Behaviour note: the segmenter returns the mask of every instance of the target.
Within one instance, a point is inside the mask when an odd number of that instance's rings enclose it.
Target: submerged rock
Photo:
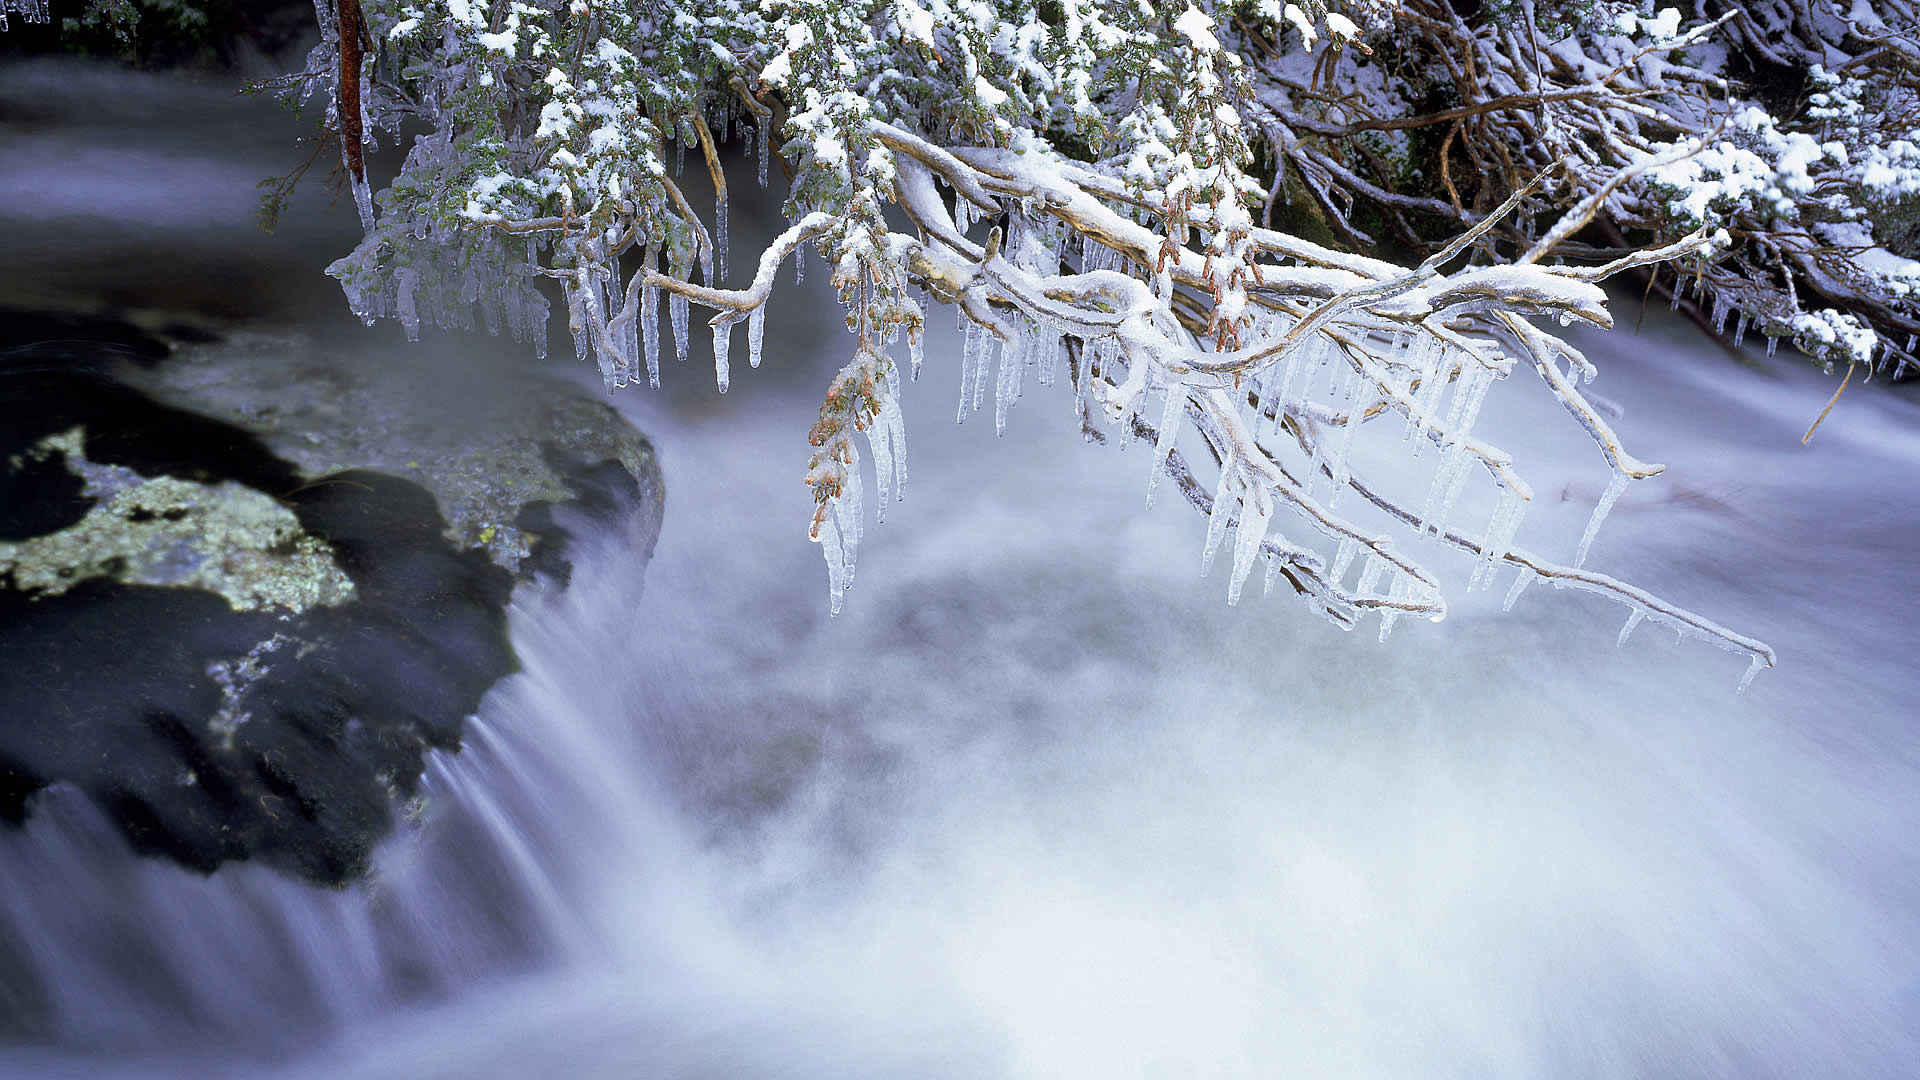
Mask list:
[[[651,555],[664,495],[650,443],[605,403],[574,387],[499,361],[487,364],[445,349],[393,357],[335,355],[295,336],[237,335],[229,341],[167,341],[114,322],[0,316],[0,531],[0,788],[0,819],[17,824],[32,815],[36,793],[56,782],[79,788],[106,812],[134,848],[208,872],[230,860],[261,859],[317,882],[343,883],[365,872],[372,849],[415,793],[427,751],[457,749],[463,724],[491,685],[516,667],[506,632],[506,606],[515,587],[539,580],[566,583],[568,525],[593,518],[625,529],[639,559]],[[18,340],[53,323],[63,328],[57,340]]]

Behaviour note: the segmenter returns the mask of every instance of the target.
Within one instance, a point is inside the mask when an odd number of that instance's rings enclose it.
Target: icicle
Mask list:
[[[1337,587],[1345,576],[1359,550],[1359,542],[1350,536],[1343,536],[1337,548],[1328,579],[1329,583]]]
[[[762,357],[765,322],[765,306],[764,302],[748,313],[748,336],[750,368],[756,369],[760,366]]]
[[[630,313],[622,312],[626,316],[622,324],[621,339],[619,343],[625,375],[628,382],[637,382],[639,377],[638,368],[640,362],[641,350],[639,321],[640,313],[635,311]]]
[[[407,341],[418,342],[420,321],[415,302],[414,290],[418,282],[418,273],[412,266],[403,266],[395,273],[396,301],[396,314],[403,327]]]
[[[1763,659],[1758,655],[1751,655],[1749,662],[1749,666],[1743,674],[1736,688],[1736,693],[1744,694],[1754,680],[1757,675],[1766,665]]]
[[[729,350],[732,318],[724,318],[712,324],[712,331],[716,379],[718,391],[723,394],[729,389],[730,376],[729,369]]]
[[[974,413],[978,413],[984,402],[986,379],[991,367],[991,355],[994,348],[998,343],[998,336],[991,331],[982,327],[976,349],[976,355],[971,409]]]
[[[1006,345],[1006,349],[1012,353],[1009,377],[1010,404],[1019,400],[1022,394],[1026,367],[1033,363],[1033,350],[1038,343],[1033,328],[1030,327],[1023,331],[1016,329],[1017,337]]]
[[[1284,414],[1283,406],[1292,403],[1292,387],[1306,353],[1315,346],[1318,339],[1317,333],[1313,339],[1296,343],[1294,347],[1287,351],[1284,372],[1280,385],[1279,395],[1276,401],[1276,417]]]
[[[1489,568],[1490,580],[1498,564],[1512,548],[1512,544],[1523,521],[1528,507],[1528,502],[1516,493],[1508,492],[1503,495],[1503,500],[1507,505],[1500,530],[1494,537],[1496,542]]]
[[[1349,466],[1349,456],[1354,434],[1359,426],[1359,418],[1361,411],[1361,392],[1366,383],[1364,375],[1359,370],[1355,369],[1350,372],[1344,392],[1346,407],[1346,421],[1342,424],[1330,458],[1332,489],[1332,496],[1335,500],[1342,494],[1350,477]]]
[[[1387,641],[1402,612],[1394,607],[1382,607],[1381,612],[1381,623],[1377,641],[1383,644]],[[1392,600],[1405,600],[1408,593],[1408,577],[1404,572],[1395,570],[1388,598]]]
[[[862,475],[858,450],[853,439],[848,439],[845,443],[849,459],[846,463],[842,493],[834,502],[839,519],[843,541],[846,548],[849,572],[853,566],[863,531]]]
[[[660,386],[660,377],[658,309],[659,289],[649,286],[642,286],[638,320],[650,388],[658,390]],[[657,263],[657,250],[650,245],[644,250],[640,272],[642,276],[655,270]]]
[[[1229,584],[1228,599],[1229,606],[1237,605],[1246,578],[1259,551],[1272,515],[1272,504],[1263,491],[1256,497],[1251,490],[1242,502],[1240,520],[1235,539],[1234,562]]]
[[[644,352],[650,387],[657,390],[660,386],[660,350],[658,316],[658,290],[652,287],[643,287],[640,318]]]
[[[1187,392],[1184,386],[1175,384],[1167,387],[1161,422],[1159,427],[1147,485],[1146,500],[1148,507],[1152,505],[1154,493],[1174,443],[1184,414],[1187,401]],[[1129,436],[1124,431],[1121,436],[1123,441]]]
[[[1488,393],[1495,380],[1495,375],[1476,364],[1472,369],[1471,385],[1463,391],[1465,402],[1458,419],[1450,424],[1457,441],[1464,444],[1469,438]]]
[[[1440,403],[1450,382],[1451,367],[1445,348],[1433,347],[1434,358],[1427,370],[1419,404],[1419,417],[1416,421],[1411,456],[1417,458],[1428,441],[1427,434],[1434,424]]]
[[[1670,311],[1676,311],[1679,305],[1685,288],[1686,280],[1684,275],[1678,275],[1670,293]]]
[[[1036,345],[1039,351],[1036,360],[1036,375],[1041,386],[1050,387],[1054,384],[1059,365],[1060,356],[1064,349],[1064,344],[1057,331],[1049,328],[1044,339]]]
[[[1446,451],[1441,465],[1436,471],[1421,517],[1421,529],[1431,528],[1436,536],[1444,537],[1446,522],[1471,470],[1471,464],[1466,457],[1466,440],[1493,379],[1492,374],[1475,364],[1461,363],[1459,383],[1445,422]]]
[[[954,220],[958,232],[964,236],[970,229],[974,221],[973,213],[974,208],[969,200],[962,194],[956,192],[955,197]]]
[[[896,502],[903,498],[905,484],[908,476],[906,435],[904,420],[897,391],[897,369],[891,369],[886,380],[887,391],[882,399],[880,417],[892,442],[891,453],[894,476],[893,496]]]
[[[914,381],[918,381],[924,358],[924,330],[909,331],[908,338],[908,345],[911,377]]]
[[[768,186],[770,135],[770,117],[762,116],[757,118],[755,125],[756,131],[757,175],[759,186],[764,189]]]
[[[1004,342],[999,349],[994,402],[996,436],[1003,436],[1006,423],[1007,413],[1013,399],[1016,374],[1020,363],[1016,342]]]
[[[1746,312],[1741,311],[1736,318],[1733,339],[1733,343],[1736,348],[1741,347],[1749,322],[1749,317]]]
[[[371,187],[363,174],[352,178],[351,183],[355,205],[365,232],[372,232],[375,221]],[[363,87],[363,104],[366,99],[367,92]],[[367,130],[363,119],[363,130]]]
[[[1502,604],[1502,611],[1511,611],[1517,601],[1526,589],[1537,576],[1533,570],[1526,567],[1522,567],[1510,587]]]
[[[1591,546],[1598,532],[1615,503],[1627,487],[1628,477],[1624,472],[1615,471],[1590,517],[1577,549],[1574,562],[1576,568],[1583,566]]]
[[[583,308],[582,290],[569,281],[564,287],[564,294],[567,300],[569,332],[574,345],[577,361],[583,363],[587,360],[587,333]]]
[[[1488,526],[1482,545],[1481,560],[1468,585],[1469,592],[1484,581],[1490,584],[1497,567],[1507,551],[1524,513],[1525,502],[1511,489],[1503,489]]]
[[[1443,494],[1439,508],[1432,521],[1432,527],[1436,537],[1445,537],[1447,524],[1469,477],[1473,470],[1473,462],[1467,458],[1464,446],[1457,445],[1452,452],[1454,456],[1453,469],[1448,486]]]
[[[843,603],[843,598],[849,584],[846,556],[834,513],[829,513],[817,528],[817,542],[821,544],[828,570],[830,602],[830,614],[836,616],[840,613]]]
[[[1417,456],[1426,431],[1443,375],[1443,351],[1431,338],[1421,337],[1413,347],[1409,361],[1412,366],[1405,389],[1409,404],[1402,437],[1413,444],[1410,454]]]
[[[1305,491],[1309,499],[1315,498],[1324,474],[1330,472],[1328,461],[1329,444],[1334,436],[1315,425],[1311,453],[1304,484]]]
[[[1766,354],[1769,359],[1774,358],[1780,341],[1780,337],[1768,335],[1767,339]]]
[[[1616,643],[1616,648],[1624,646],[1633,631],[1645,617],[1645,609],[1636,606],[1632,610],[1619,633]]]
[[[1212,563],[1225,534],[1229,516],[1228,505],[1230,501],[1229,494],[1235,470],[1230,462],[1222,467],[1210,513],[1201,566],[1201,578],[1209,574]]]
[[[886,417],[885,396],[880,410],[866,432],[870,451],[874,461],[875,477],[875,511],[876,523],[884,524],[886,509],[892,493],[893,477],[893,444]]]
[[[1376,552],[1370,550],[1353,594],[1357,598],[1363,598],[1371,594],[1379,579],[1388,567],[1387,562]]]
[[[805,279],[806,259],[806,247],[804,244],[796,247],[794,251],[794,284],[798,286],[803,284]]]
[[[974,375],[974,358],[979,346],[978,338],[981,332],[977,324],[969,320],[964,323],[960,370],[961,375],[958,404],[956,415],[956,423],[963,423],[968,413],[968,406],[972,396],[971,386]]]
[[[688,302],[685,297],[677,293],[672,293],[669,300],[670,313],[674,339],[676,359],[683,363],[688,357],[688,328],[690,316]]]
[[[1282,561],[1278,555],[1269,555],[1263,581],[1262,597],[1271,595],[1274,585],[1281,575]]]
[[[726,190],[722,188],[716,195],[715,206],[715,229],[714,244],[716,249],[717,277],[710,278],[709,284],[719,284],[727,278],[730,246],[729,218],[728,205],[729,201]]]
[[[1432,527],[1436,535],[1442,535],[1442,530],[1435,526],[1443,496],[1452,488],[1454,473],[1459,469],[1463,456],[1462,448],[1456,445],[1448,450],[1435,470],[1417,520],[1417,531],[1423,535]]]

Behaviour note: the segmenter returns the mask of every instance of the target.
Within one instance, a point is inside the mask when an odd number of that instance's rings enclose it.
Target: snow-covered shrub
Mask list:
[[[1153,488],[1165,482],[1208,516],[1203,562],[1223,552],[1230,603],[1256,570],[1344,627],[1375,614],[1383,637],[1402,616],[1443,617],[1447,593],[1426,552],[1449,548],[1472,555],[1472,587],[1511,572],[1510,599],[1534,580],[1606,593],[1647,617],[1771,664],[1768,647],[1582,565],[1600,521],[1628,483],[1662,469],[1634,458],[1578,387],[1596,371],[1552,324],[1610,325],[1602,279],[1677,261],[1698,275],[1733,242],[1707,217],[1634,250],[1596,251],[1573,238],[1617,215],[1632,176],[1667,160],[1645,136],[1615,142],[1608,111],[1642,108],[1594,67],[1619,66],[1641,84],[1657,81],[1679,19],[1650,16],[1651,50],[1618,4],[1564,5],[1564,25],[1605,32],[1601,61],[1555,47],[1510,63],[1516,27],[1469,26],[1445,4],[1251,0],[1159,6],[1128,0],[495,0],[317,0],[324,39],[284,90],[325,100],[367,236],[331,269],[362,317],[497,326],[540,341],[547,309],[537,278],[556,281],[576,347],[614,387],[660,380],[661,308],[682,357],[693,306],[712,312],[715,381],[729,385],[735,324],[744,322],[748,365],[759,366],[765,304],[783,263],[823,259],[854,343],[810,433],[811,538],[823,545],[835,611],[851,581],[869,483],[878,517],[904,483],[906,438],[899,401],[924,364],[925,319],[934,305],[954,309],[964,328],[957,417],[993,404],[997,427],[1033,381],[1070,401],[1089,439],[1149,443]],[[1513,458],[1475,428],[1491,386],[1522,370],[1541,379],[1593,441],[1613,478],[1573,559],[1557,563],[1514,542],[1533,492]],[[788,228],[752,259],[729,266],[727,147],[749,144],[764,185],[774,156],[789,175]],[[1324,245],[1269,227],[1290,170],[1345,247]],[[364,148],[421,123],[401,173],[376,192]],[[1434,91],[1453,93],[1456,132],[1439,141],[1398,122]],[[1402,447],[1396,467],[1372,476],[1349,453],[1358,431],[1387,428]],[[1417,250],[1411,267],[1363,253],[1369,219]],[[1498,493],[1491,519],[1459,525],[1452,512],[1469,483]],[[677,178],[682,160],[707,173],[714,202],[690,196]],[[1588,86],[1543,106],[1545,69]],[[1419,194],[1380,186],[1381,157],[1399,157],[1394,182],[1425,178]],[[1423,43],[1465,43],[1485,56],[1437,57]],[[1501,146],[1492,121],[1544,129]],[[1468,184],[1455,157],[1465,152],[1491,177]],[[1530,97],[1524,107],[1481,108],[1489,93]]]
[[[1445,0],[1403,0],[1388,27],[1361,36],[1395,55],[1399,75],[1385,79],[1348,53],[1268,54],[1255,67],[1256,122],[1346,241],[1433,244],[1474,221],[1555,160],[1573,163],[1497,233],[1522,250],[1540,237],[1562,207],[1606,193],[1593,229],[1555,245],[1562,256],[1662,243],[1701,227],[1726,227],[1736,242],[1718,265],[1660,281],[1661,287],[1705,324],[1739,341],[1751,323],[1775,341],[1791,338],[1818,360],[1902,372],[1915,363],[1913,336],[1920,331],[1920,264],[1913,262],[1911,201],[1920,177],[1920,10],[1912,0],[1768,0],[1740,4],[1710,0],[1686,8],[1638,0],[1490,0],[1469,14]],[[1386,132],[1435,132],[1412,185],[1406,166],[1366,144]],[[1800,331],[1821,310],[1844,314],[1872,331],[1875,339],[1808,337]],[[1408,93],[1409,71],[1435,81],[1443,92]]]

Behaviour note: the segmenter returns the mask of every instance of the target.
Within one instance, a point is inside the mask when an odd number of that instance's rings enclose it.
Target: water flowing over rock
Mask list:
[[[644,560],[658,532],[664,490],[650,443],[603,403],[569,384],[446,347],[403,369],[291,336],[239,332],[220,340],[178,325],[153,333],[117,319],[6,311],[0,319],[0,404],[10,419],[0,439],[0,685],[0,818],[17,825],[35,813],[50,785],[67,784],[89,797],[132,847],[207,873],[231,860],[258,859],[317,883],[340,884],[365,873],[372,848],[416,796],[427,750],[459,748],[464,724],[492,683],[518,666],[505,632],[505,607],[517,585],[570,578],[569,537],[589,520],[625,533]]]

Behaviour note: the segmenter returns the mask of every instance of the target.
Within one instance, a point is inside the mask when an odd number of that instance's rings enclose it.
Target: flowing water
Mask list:
[[[488,696],[461,752],[432,762],[425,813],[388,844],[364,887],[319,892],[243,865],[203,878],[129,855],[83,799],[50,790],[26,830],[0,833],[0,921],[52,991],[53,1039],[0,1049],[0,1074],[345,1077],[631,1077],[1908,1076],[1920,1061],[1920,746],[1914,741],[1911,595],[1920,579],[1920,407],[1910,390],[1854,386],[1807,448],[1797,442],[1832,382],[1787,361],[1749,371],[1655,311],[1641,332],[1583,338],[1634,452],[1673,467],[1621,499],[1589,562],[1773,643],[1782,663],[1736,696],[1741,659],[1646,627],[1617,648],[1620,607],[1537,586],[1501,615],[1504,587],[1459,597],[1447,622],[1344,634],[1281,597],[1226,607],[1222,575],[1197,577],[1204,522],[1174,499],[1140,509],[1148,454],[1081,445],[1061,392],[1032,389],[999,440],[982,417],[953,426],[956,339],[937,338],[907,402],[912,477],[884,527],[870,528],[845,614],[829,620],[819,551],[805,542],[804,433],[841,350],[816,294],[786,290],[767,363],[717,398],[703,364],[668,369],[669,391],[619,399],[659,446],[670,493],[659,553],[645,568],[606,536],[590,544],[569,591],[517,600],[512,633],[525,668]],[[1482,430],[1513,452],[1540,494],[1519,542],[1566,558],[1604,484],[1606,467],[1542,389],[1518,379],[1490,399]]]

